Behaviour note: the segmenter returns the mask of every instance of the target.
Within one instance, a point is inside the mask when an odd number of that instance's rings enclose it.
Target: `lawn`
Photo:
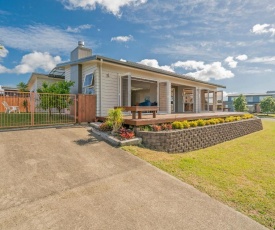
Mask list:
[[[18,127],[25,126],[31,126],[31,113],[14,113],[8,114],[4,113],[0,113],[0,128]],[[47,113],[34,113],[33,119],[34,121],[34,125],[44,125],[57,124],[72,123],[75,121],[74,118],[67,114],[52,114],[51,116]]]
[[[254,114],[254,115],[259,117],[260,118],[270,118],[274,119],[275,118],[275,114],[269,114],[261,113],[257,113],[259,114]]]
[[[271,121],[263,121],[264,130],[230,141],[204,149],[183,154],[171,154],[149,150],[145,148],[134,146],[123,147],[123,149],[147,161],[153,165],[167,172],[185,182],[208,194],[212,197],[232,207],[271,229],[275,229],[275,138],[275,122]]]

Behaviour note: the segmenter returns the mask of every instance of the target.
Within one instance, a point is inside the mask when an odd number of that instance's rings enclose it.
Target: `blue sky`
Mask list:
[[[48,73],[57,63],[68,61],[70,52],[75,48],[79,40],[84,40],[87,47],[92,48],[94,54],[120,59],[137,62],[191,76],[196,78],[227,86],[225,92],[230,93],[266,92],[268,90],[275,90],[275,9],[274,0],[177,0],[171,1],[159,0],[25,0],[0,0],[0,43],[3,47],[0,51],[0,85],[14,86],[22,81],[26,83],[32,72]]]

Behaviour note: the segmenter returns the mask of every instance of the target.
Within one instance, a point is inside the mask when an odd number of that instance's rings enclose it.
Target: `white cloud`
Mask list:
[[[0,45],[0,58],[3,58],[7,56],[9,52],[5,47]]]
[[[141,64],[156,68],[157,68],[168,71],[173,72],[175,71],[169,66],[168,65],[160,66],[157,60],[155,59],[143,59],[145,60],[141,60],[141,61],[137,63]]]
[[[128,62],[124,59],[120,59],[120,61],[124,62]]]
[[[256,57],[248,60],[248,62],[252,63],[256,63],[271,64],[275,64],[275,56],[266,56],[264,57]]]
[[[178,68],[183,68],[187,70],[194,70],[197,72],[190,72],[185,75],[187,75],[195,78],[201,80],[208,81],[212,78],[217,80],[234,77],[234,75],[231,71],[227,70],[223,67],[222,68],[221,62],[214,62],[210,64],[204,64],[204,62],[188,61],[184,62],[178,62],[172,65],[173,67]]]
[[[236,57],[237,60],[244,61],[248,59],[248,56],[244,54],[242,55],[240,55]]]
[[[56,56],[54,57],[49,54],[50,53],[44,52],[45,53],[37,52],[33,52],[23,56],[19,65],[15,66],[13,69],[9,69],[4,66],[0,65],[0,73],[9,73],[24,74],[34,72],[38,70],[42,70],[46,72],[48,72],[52,70],[57,64],[61,62],[61,60],[60,56]]]
[[[45,52],[45,53],[38,52],[34,52],[23,56],[22,61],[21,59],[21,64],[16,66],[12,71],[18,74],[22,74],[34,72],[35,70],[40,69],[45,70],[43,71],[48,72],[54,68],[57,64],[61,62],[61,57],[59,56],[52,57],[49,53]]]
[[[254,25],[251,31],[256,34],[264,34],[271,33],[271,36],[274,36],[275,34],[275,29],[274,25],[266,24],[258,24]]]
[[[238,62],[234,60],[234,57],[230,56],[228,56],[224,61],[228,64],[230,68],[236,68],[238,63]]]
[[[120,9],[125,6],[131,6],[129,5],[136,6],[146,3],[148,1],[146,0],[62,0],[63,5],[64,3],[65,8],[70,10],[78,8],[81,8],[85,10],[95,10],[97,6],[98,5],[108,12],[112,13],[116,16],[120,16]]]
[[[71,50],[77,46],[77,41],[80,39],[78,34],[73,34],[59,28],[43,25],[37,25],[35,26],[29,26],[25,28],[11,27],[0,27],[1,40],[6,45],[4,46],[25,51],[29,51],[49,52],[53,54],[58,54],[63,53],[68,54]],[[95,46],[92,41],[82,36],[81,39],[86,41],[91,45]]]
[[[111,41],[121,42],[125,42],[132,41],[133,40],[133,36],[131,35],[127,36],[121,36],[113,37],[112,36]]]
[[[0,64],[0,74],[3,73],[8,73],[11,71],[8,69],[4,66]]]
[[[94,27],[90,24],[83,24],[85,25],[81,25],[77,27],[72,27],[68,26],[66,30],[67,32],[78,33],[82,31],[82,30],[86,30],[91,28]]]
[[[198,70],[203,69],[205,65],[204,66],[204,62],[191,60],[189,60],[184,62],[180,61],[179,61],[173,64],[172,65],[173,68],[183,68],[187,70]]]

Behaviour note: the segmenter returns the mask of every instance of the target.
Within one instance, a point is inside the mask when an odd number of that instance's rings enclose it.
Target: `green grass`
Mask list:
[[[208,148],[184,154],[170,154],[162,152],[158,152],[135,146],[123,147],[124,150],[128,151],[189,184],[230,206],[252,218],[262,224],[271,229],[275,229],[275,146],[274,142],[275,138],[275,122],[271,121],[263,121],[264,130],[230,141]]]
[[[254,115],[259,117],[262,118],[275,118],[275,114],[270,114],[260,113],[256,113],[258,114],[254,114]]]
[[[0,113],[0,128],[18,127],[27,126],[31,126],[31,113],[14,113],[8,114],[4,113]],[[74,122],[74,118],[68,115],[60,114],[54,114],[50,115],[46,113],[35,113],[33,118],[34,120],[34,125],[46,125],[57,124],[72,123]]]

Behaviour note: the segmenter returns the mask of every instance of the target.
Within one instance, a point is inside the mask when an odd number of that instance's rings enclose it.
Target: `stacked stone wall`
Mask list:
[[[237,138],[263,129],[261,119],[254,119],[242,120],[233,122],[207,126],[185,129],[181,130],[163,131],[157,132],[137,131],[137,136],[142,138],[142,142],[144,146],[154,150],[163,151],[171,153],[182,152],[186,152],[204,148]]]

